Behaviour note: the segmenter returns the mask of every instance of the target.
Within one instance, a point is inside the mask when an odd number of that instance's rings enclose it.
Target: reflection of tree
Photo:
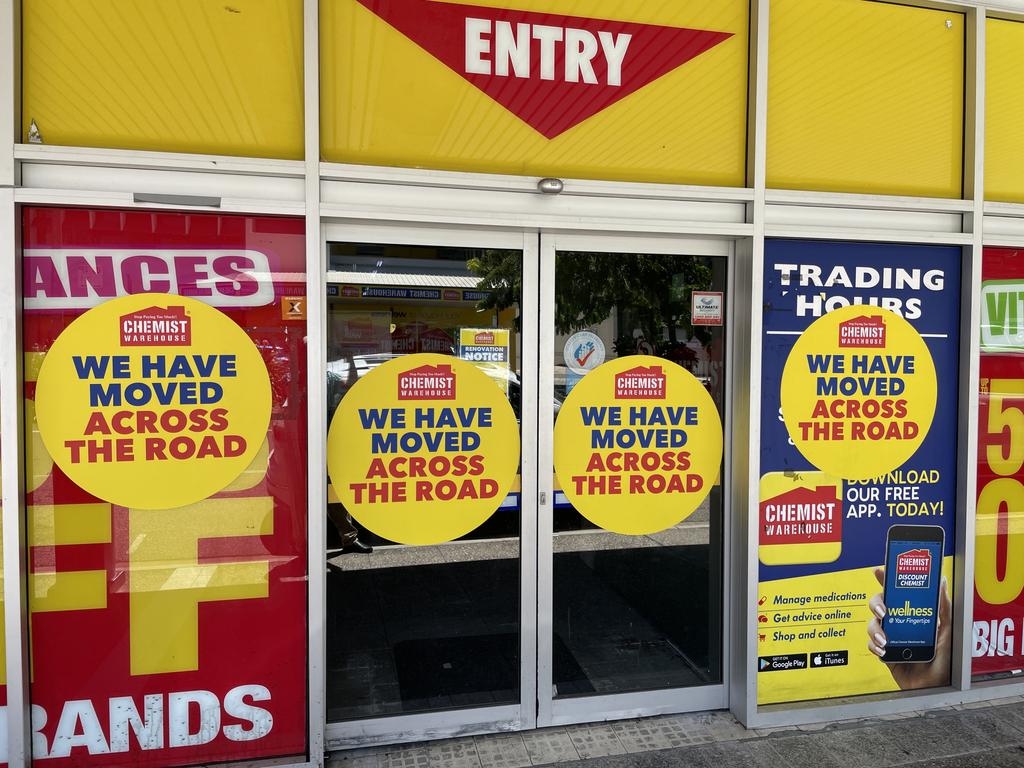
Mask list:
[[[522,254],[518,251],[496,250],[482,250],[479,254],[467,260],[468,269],[480,278],[478,288],[483,291],[490,291],[489,295],[478,303],[478,309],[502,311],[518,305],[522,287]],[[518,315],[516,319],[517,325],[519,321]]]
[[[558,332],[564,334],[602,323],[616,307],[629,314],[652,343],[659,343],[667,329],[669,349],[678,344],[677,327],[690,327],[691,291],[709,289],[712,279],[712,271],[702,258],[655,254],[612,254],[581,252],[559,252],[556,262],[556,298],[555,325]],[[480,288],[491,291],[489,297],[480,302],[480,309],[504,309],[516,303],[521,289],[521,255],[517,252],[487,250],[468,262],[469,268],[480,277]],[[696,329],[702,343],[708,343],[704,329]]]

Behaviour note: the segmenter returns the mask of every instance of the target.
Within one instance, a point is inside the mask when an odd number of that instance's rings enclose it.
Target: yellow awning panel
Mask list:
[[[1024,145],[1021,128],[1024,124],[1024,23],[988,18],[986,29],[987,76],[986,81],[985,195],[986,199],[1014,202],[1024,202]]]
[[[963,14],[862,0],[772,0],[770,18],[767,173],[768,187],[825,191],[960,198],[962,188],[962,154],[965,28]]]
[[[748,30],[748,0],[694,0],[652,3],[618,0],[479,0],[441,3],[424,0],[321,0],[321,128],[323,158],[338,162],[531,175],[719,185],[743,185],[745,173]]]
[[[303,157],[302,54],[302,0],[280,0],[23,0],[23,140],[27,142],[30,120],[35,119],[45,144],[220,154],[295,159]]]

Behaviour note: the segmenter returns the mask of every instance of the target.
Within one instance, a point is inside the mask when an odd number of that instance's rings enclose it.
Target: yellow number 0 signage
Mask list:
[[[1003,442],[986,445],[985,455],[987,464],[998,477],[989,481],[980,491],[977,502],[977,514],[975,586],[979,597],[989,604],[998,605],[1014,602],[1024,588],[1024,517],[1011,513],[1024,511],[1024,485],[1015,476],[1024,465],[1024,411],[1007,401],[1024,399],[1024,379],[991,379],[989,389],[986,431],[990,437],[1003,436]],[[999,513],[1004,504],[1007,509],[1005,566],[1001,575],[998,565],[998,552],[1000,544]]]

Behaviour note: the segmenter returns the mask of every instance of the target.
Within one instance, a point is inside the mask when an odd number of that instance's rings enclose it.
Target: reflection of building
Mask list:
[[[426,254],[413,248],[393,249],[357,245],[332,249],[328,307],[332,349],[331,355],[341,358],[353,354],[404,354],[417,353],[456,354],[459,328],[468,327],[506,326],[512,316],[509,311],[481,313],[477,305],[488,293],[479,289],[479,279],[460,261],[454,259],[450,249],[431,249]],[[386,271],[377,267],[386,253]]]

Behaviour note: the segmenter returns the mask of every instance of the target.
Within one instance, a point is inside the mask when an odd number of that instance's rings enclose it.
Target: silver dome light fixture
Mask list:
[[[562,180],[556,178],[548,177],[540,180],[537,185],[539,191],[544,194],[558,194],[562,192],[564,188]]]

